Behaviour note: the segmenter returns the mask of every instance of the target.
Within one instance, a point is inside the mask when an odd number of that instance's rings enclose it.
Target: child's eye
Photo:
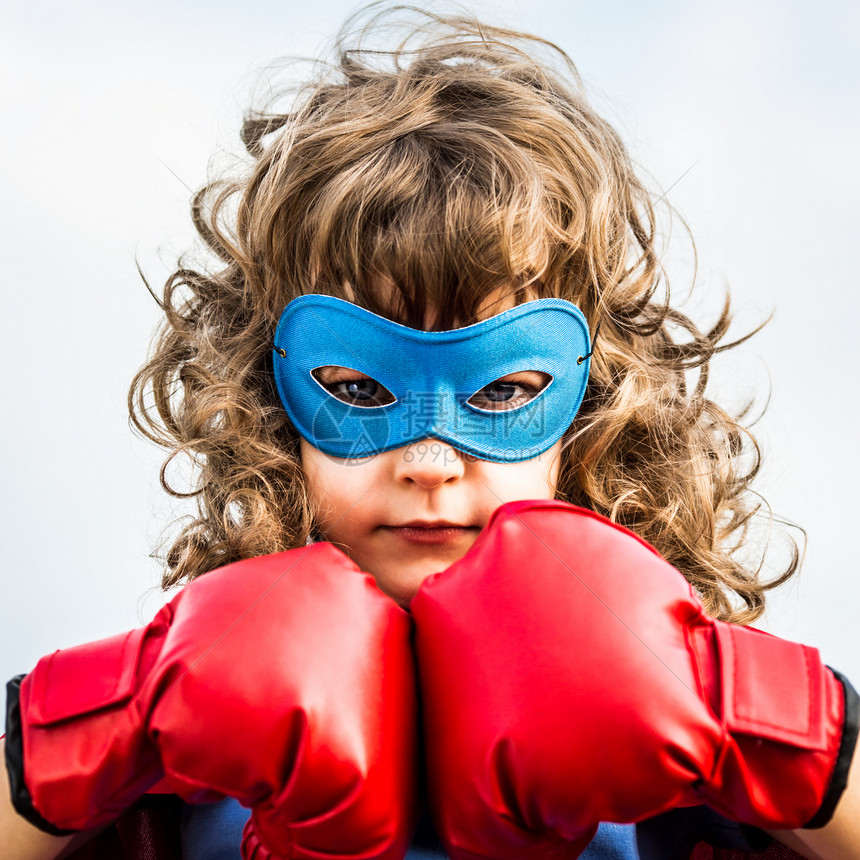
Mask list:
[[[347,367],[328,365],[313,369],[310,373],[318,383],[337,399],[350,405],[366,408],[382,406],[395,402],[395,397],[382,384],[362,373]]]
[[[552,380],[552,376],[546,373],[538,371],[522,371],[506,375],[496,380],[476,392],[467,402],[470,406],[487,411],[508,411],[518,408],[531,400],[546,388]]]

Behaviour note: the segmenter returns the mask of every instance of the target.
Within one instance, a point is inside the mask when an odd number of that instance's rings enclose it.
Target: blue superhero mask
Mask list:
[[[451,331],[428,332],[403,326],[349,302],[327,295],[303,295],[291,301],[282,314],[275,334],[273,359],[276,383],[283,406],[299,433],[313,446],[338,458],[362,458],[430,437],[439,439],[466,453],[488,461],[513,462],[528,460],[549,449],[572,423],[583,398],[590,365],[590,337],[587,323],[577,306],[562,299],[539,299],[519,305],[481,322]],[[506,404],[506,396],[517,384],[496,381],[518,371],[538,371],[544,386],[523,403],[521,397]],[[330,382],[332,365],[358,372],[336,376],[339,382]]]

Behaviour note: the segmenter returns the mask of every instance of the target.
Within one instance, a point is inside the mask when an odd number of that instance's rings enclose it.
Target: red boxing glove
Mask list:
[[[467,554],[445,571],[428,578],[412,602],[423,704],[430,802],[440,834],[452,859],[578,857],[601,821],[635,822],[679,806],[706,804],[733,820],[768,828],[816,827],[827,822],[844,787],[857,733],[857,694],[821,663],[817,650],[708,618],[684,577],[637,536],[589,511],[556,501],[529,501],[500,507]]]
[[[332,544],[322,544],[231,564],[192,581],[142,629],[44,657],[29,675],[10,683],[6,749],[13,801],[19,813],[49,832],[86,829],[110,822],[163,775],[174,791],[190,802],[213,801],[229,795],[252,809],[241,849],[244,857],[400,859],[406,851],[417,813],[417,706],[409,617]]]

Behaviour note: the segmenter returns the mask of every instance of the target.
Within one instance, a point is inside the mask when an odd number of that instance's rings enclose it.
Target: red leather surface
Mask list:
[[[756,677],[791,671],[817,654],[792,643],[756,650],[765,637],[737,628],[728,637],[743,653],[745,665],[730,687],[722,690],[718,638],[686,580],[639,538],[592,513],[558,501],[517,502],[498,509],[467,555],[448,569],[428,579],[412,603],[423,698],[429,791],[441,836],[454,860],[479,857],[576,857],[597,821],[635,822],[672,808],[706,802],[731,818],[766,827],[798,827],[808,820],[820,806],[838,750],[841,722],[841,687],[818,660],[812,671],[821,680],[792,685],[761,683],[769,690],[786,691],[785,700],[768,694],[760,714],[753,703]],[[767,732],[733,737],[718,710],[724,694],[731,703],[731,715],[750,730],[757,718],[770,724]],[[778,742],[799,733],[804,737],[800,746]],[[819,737],[826,737],[826,752],[816,751]]]
[[[41,660],[41,670],[29,681],[31,706],[28,711],[28,720],[31,725],[45,726],[129,699],[133,693],[136,669],[146,630],[138,629],[103,640],[56,652]]]
[[[713,625],[720,653],[721,715],[731,733],[744,733],[813,750],[826,750],[830,744],[821,708],[827,700],[826,687],[830,674],[822,663],[817,649],[795,644],[755,630],[723,624]],[[775,666],[780,671],[762,672],[761,666]],[[794,709],[785,707],[790,702],[798,704]]]
[[[417,708],[409,616],[379,590],[372,579],[329,543],[242,562],[209,573],[186,586],[140,635],[136,647],[124,649],[117,637],[77,649],[71,656],[54,655],[41,661],[21,686],[26,781],[36,809],[50,822],[69,829],[84,829],[110,821],[159,778],[188,801],[213,800],[229,794],[253,809],[252,828],[273,856],[400,858],[406,849],[417,811]],[[99,675],[65,712],[55,690],[86,682],[88,664]],[[121,651],[133,665],[133,692],[118,698],[107,674],[125,678],[130,671]],[[45,710],[63,719],[44,724]],[[63,664],[76,669],[73,676],[59,672]],[[40,725],[27,720],[29,713],[40,714]]]

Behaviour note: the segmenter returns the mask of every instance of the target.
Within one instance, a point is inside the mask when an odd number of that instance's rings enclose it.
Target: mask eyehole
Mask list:
[[[553,379],[552,375],[541,371],[529,370],[511,373],[497,379],[483,387],[469,398],[467,404],[478,410],[490,412],[509,411],[520,408],[533,400],[549,387]]]
[[[340,401],[359,408],[373,408],[388,405],[396,401],[394,395],[378,381],[366,374],[348,367],[333,365],[324,365],[311,370],[311,376],[326,392]]]

